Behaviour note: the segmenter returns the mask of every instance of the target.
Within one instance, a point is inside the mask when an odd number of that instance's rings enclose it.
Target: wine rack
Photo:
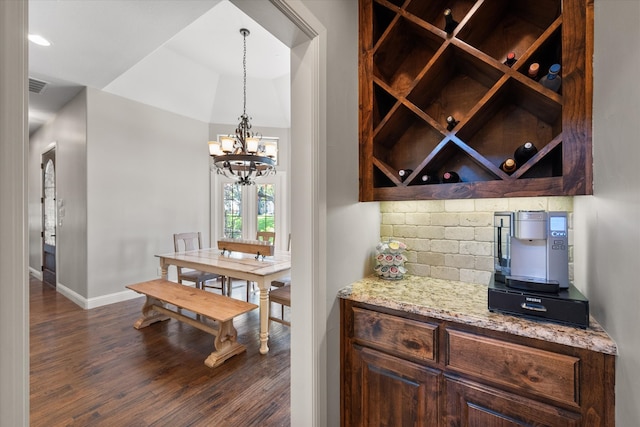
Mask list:
[[[593,49],[593,3],[585,0],[359,0],[360,201],[571,195],[592,194],[591,114],[592,80],[591,58]],[[539,62],[541,78],[553,63],[561,64],[561,88],[556,94],[527,75],[530,64]],[[510,175],[500,169],[501,163],[526,141],[532,141],[539,151]],[[462,179],[459,183],[422,185],[421,177],[426,174],[441,177],[447,171],[456,171]],[[458,24],[450,34],[444,31],[447,8]],[[509,52],[516,52],[516,61],[511,67],[504,63]],[[414,170],[409,177],[401,180],[397,172],[402,169]],[[458,122],[454,127],[446,126],[449,115]]]

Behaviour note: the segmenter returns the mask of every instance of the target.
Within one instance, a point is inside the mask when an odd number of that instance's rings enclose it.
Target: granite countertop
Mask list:
[[[617,347],[615,343],[598,323],[591,316],[589,328],[584,329],[552,323],[542,319],[538,321],[497,313],[493,313],[488,310],[487,293],[487,286],[462,282],[407,275],[400,281],[390,281],[371,276],[351,284],[340,290],[338,294],[339,298],[426,316],[438,319],[476,326],[488,329],[595,351],[613,355],[617,355]]]

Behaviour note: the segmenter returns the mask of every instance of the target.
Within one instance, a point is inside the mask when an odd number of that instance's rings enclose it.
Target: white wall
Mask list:
[[[190,231],[202,231],[205,245],[209,245],[209,183],[208,124],[132,101],[94,89],[88,89],[87,198],[88,234],[88,299],[125,291],[124,285],[156,277],[159,264],[154,255],[173,251],[172,233]]]
[[[27,105],[27,68],[28,54],[25,34],[28,20],[27,2],[0,1],[0,82],[0,293],[0,374],[0,427],[15,427],[28,425],[29,415],[29,347],[27,252]]]
[[[594,196],[574,198],[575,258],[576,285],[585,284],[584,292],[590,300],[590,310],[617,343],[619,353],[616,369],[616,426],[640,426],[640,335],[637,330],[640,323],[640,285],[638,281],[638,266],[640,262],[640,177],[637,170],[640,163],[640,119],[640,86],[637,82],[640,68],[640,51],[637,44],[640,39],[640,3],[636,0],[595,0],[594,95],[593,144],[594,148]],[[612,31],[613,22],[619,31]]]
[[[82,296],[87,296],[87,203],[86,150],[87,141],[86,118],[87,98],[86,91],[83,90],[59,111],[54,120],[44,125],[30,137],[29,144],[29,265],[32,271],[40,272],[42,263],[42,208],[41,204],[42,186],[41,155],[55,143],[56,149],[56,202],[64,201],[64,218],[60,218],[56,230],[57,282],[65,288]]]

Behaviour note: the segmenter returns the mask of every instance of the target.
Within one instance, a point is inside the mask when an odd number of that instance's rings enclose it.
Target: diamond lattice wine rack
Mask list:
[[[592,72],[591,60],[593,48],[593,2],[588,0],[360,0],[359,48],[360,134],[360,197],[361,201],[535,196],[592,194],[591,118]],[[509,174],[500,169],[503,160],[513,157],[516,148],[530,141],[538,152]],[[556,63],[561,65],[561,87],[557,92],[544,86],[539,80]],[[446,171],[454,171],[461,177],[461,182],[424,185],[425,176],[441,181]],[[445,32],[445,12],[448,8],[457,24],[451,33]],[[528,73],[532,63],[540,65],[537,78],[530,77]],[[506,66],[506,57],[515,52],[515,63]],[[409,172],[403,177],[398,173],[402,170]],[[447,121],[448,116],[455,120],[452,124]]]

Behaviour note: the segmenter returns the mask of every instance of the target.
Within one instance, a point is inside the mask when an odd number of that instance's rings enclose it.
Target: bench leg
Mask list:
[[[146,301],[142,309],[142,316],[134,324],[134,328],[139,329],[146,327],[153,323],[170,319],[170,317],[156,311],[153,308],[154,305],[159,306],[163,306],[162,302],[154,298],[147,296]]]
[[[226,322],[220,322],[218,331],[214,343],[215,351],[211,353],[205,361],[205,365],[212,368],[217,367],[233,356],[241,353],[246,350],[245,346],[237,342],[237,332],[233,324],[233,319]]]

